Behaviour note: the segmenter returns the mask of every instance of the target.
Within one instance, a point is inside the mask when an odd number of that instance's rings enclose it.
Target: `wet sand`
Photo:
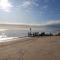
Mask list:
[[[0,60],[60,60],[60,36],[53,36],[49,37],[38,37],[24,38],[25,39],[18,38],[14,41],[3,43],[1,44],[0,42]]]

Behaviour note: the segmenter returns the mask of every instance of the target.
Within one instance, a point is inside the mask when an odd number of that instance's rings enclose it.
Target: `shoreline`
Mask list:
[[[34,38],[44,38],[49,37],[51,40],[51,37],[56,37],[54,36],[44,36],[40,37],[42,36],[38,37],[27,37],[28,36],[24,37],[26,36],[22,37],[10,37],[5,40],[2,40],[2,42],[0,42],[0,45],[3,44],[7,43],[6,44],[17,42],[20,41],[18,42],[29,41],[29,38],[31,39]],[[58,37],[60,36],[55,36]]]
[[[16,38],[18,39],[11,42],[0,45],[0,60],[22,60],[23,57],[23,60],[48,60],[46,59],[51,60],[60,60],[60,56],[59,58],[60,54],[60,36],[51,36],[51,40],[50,37],[31,37],[22,39],[20,38]]]
[[[11,39],[7,39],[2,41],[1,43],[0,41],[0,46],[3,45],[8,45],[18,42],[29,41],[27,40],[31,37],[12,37]],[[6,40],[7,40],[7,41],[6,42]]]

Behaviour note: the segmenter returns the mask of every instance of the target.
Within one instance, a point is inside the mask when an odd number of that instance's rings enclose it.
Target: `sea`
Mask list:
[[[12,40],[10,39],[21,37],[19,38],[28,37],[28,32],[30,32],[30,28],[17,29],[10,29],[12,28],[8,29],[1,29],[0,27],[0,42],[4,42]],[[49,32],[54,33],[60,32],[60,29],[59,31],[60,27],[59,29],[55,28],[55,29],[53,28],[49,28],[43,27],[44,28],[40,27],[41,28],[37,27],[33,27],[35,28],[31,28],[31,32],[37,32],[42,33],[40,32],[51,33]]]
[[[4,29],[0,29],[0,37],[3,33],[8,37],[21,37],[28,36],[28,32],[31,30],[28,29],[20,29],[22,30],[18,29],[17,30],[13,29],[15,30]],[[49,30],[38,28],[32,28],[31,31],[33,32],[37,32],[42,33],[40,32],[51,33],[49,32],[54,33],[60,32],[60,30],[58,31],[59,30],[55,31],[53,30]]]

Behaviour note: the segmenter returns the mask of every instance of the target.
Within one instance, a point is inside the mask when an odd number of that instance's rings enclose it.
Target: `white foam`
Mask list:
[[[13,41],[11,40],[18,37],[7,37],[3,38],[0,38],[0,42],[4,42]]]

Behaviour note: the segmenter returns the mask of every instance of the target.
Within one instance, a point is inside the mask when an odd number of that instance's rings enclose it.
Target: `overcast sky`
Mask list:
[[[60,23],[60,0],[0,0],[0,23],[12,23],[25,24],[50,24],[53,23],[51,24],[58,23],[56,24]]]

